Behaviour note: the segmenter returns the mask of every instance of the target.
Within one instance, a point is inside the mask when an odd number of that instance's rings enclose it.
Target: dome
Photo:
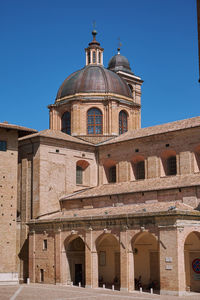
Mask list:
[[[122,56],[119,52],[117,55],[113,56],[110,60],[108,64],[108,69],[114,71],[114,72],[118,71],[122,71],[132,74],[134,73],[131,71],[130,64],[128,60],[125,56]]]
[[[131,98],[132,96],[130,89],[127,84],[120,76],[113,72],[105,68],[101,65],[88,65],[82,69],[77,71],[73,73],[67,78],[65,80],[59,89],[57,95],[56,100],[68,96],[73,95],[77,93],[112,93],[121,95],[127,97]]]

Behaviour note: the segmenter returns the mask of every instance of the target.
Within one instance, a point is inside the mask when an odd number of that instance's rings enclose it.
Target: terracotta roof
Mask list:
[[[151,136],[153,135],[160,134],[168,132],[171,132],[184,129],[198,127],[200,126],[200,116],[192,118],[168,123],[167,123],[150,127],[142,128],[137,130],[129,131],[111,140],[100,143],[98,144],[100,145],[104,145],[121,142],[138,138]]]
[[[183,175],[170,176],[166,177],[149,179],[141,180],[126,182],[110,184],[103,185],[87,189],[61,198],[60,201],[66,200],[91,198],[94,197],[99,197],[109,195],[124,194],[128,193],[141,192],[157,190],[165,189],[176,188],[191,186],[196,186],[200,185],[200,173],[195,174]]]
[[[37,130],[25,127],[13,124],[11,124],[6,122],[4,123],[0,123],[0,128],[11,129],[21,131],[26,131],[31,133],[35,133],[39,132]]]
[[[25,137],[20,138],[19,140],[22,141],[31,138],[39,137],[43,137],[57,139],[61,140],[68,141],[81,144],[90,145],[94,146],[94,145],[90,143],[79,139],[75,137],[69,135],[58,130],[55,130],[48,129],[41,131]]]
[[[102,217],[106,218],[110,216],[117,216],[130,214],[143,215],[162,212],[167,212],[169,213],[173,211],[186,212],[192,212],[200,216],[200,212],[195,210],[190,206],[180,202],[181,201],[172,201],[168,202],[162,202],[152,203],[146,203],[130,204],[117,207],[92,208],[84,209],[74,209],[63,211],[58,212],[40,217],[39,220],[45,220],[68,219],[73,219],[86,218],[98,217]]]

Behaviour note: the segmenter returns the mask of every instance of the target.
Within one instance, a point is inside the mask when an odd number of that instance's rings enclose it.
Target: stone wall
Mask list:
[[[17,208],[17,171],[18,149],[18,132],[15,130],[8,130],[1,128],[0,131],[0,140],[7,142],[7,151],[0,151],[0,225],[0,234],[1,238],[0,247],[0,256],[1,260],[0,267],[0,284],[11,283],[18,283],[18,278],[16,262],[16,222],[17,214],[16,216]]]

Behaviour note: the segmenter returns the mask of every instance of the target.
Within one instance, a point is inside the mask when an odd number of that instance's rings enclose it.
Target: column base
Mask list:
[[[128,288],[120,287],[120,291],[124,292],[128,292],[129,291]]]
[[[187,295],[187,292],[185,291],[178,291],[164,290],[160,290],[160,295],[167,295],[182,296]]]
[[[0,273],[0,285],[15,285],[19,284],[18,273],[12,272],[8,273]]]

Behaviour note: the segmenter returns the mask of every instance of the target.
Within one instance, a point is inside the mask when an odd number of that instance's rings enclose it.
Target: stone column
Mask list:
[[[124,231],[120,232],[120,290],[123,291],[129,291],[134,290],[134,269],[133,252],[129,250],[129,240],[128,233],[127,231]]]
[[[147,158],[147,178],[155,178],[160,176],[158,176],[159,166],[159,161],[157,156],[151,156]]]
[[[29,234],[29,275],[30,281],[31,283],[35,283],[35,231],[30,231]]]
[[[118,182],[125,182],[129,180],[129,162],[125,161],[120,161],[118,164]]]
[[[55,231],[54,246],[54,255],[55,261],[54,261],[55,279],[55,284],[60,283],[61,283],[61,270],[62,266],[61,261],[61,230],[60,228]]]
[[[90,229],[87,233],[86,231],[85,251],[85,256],[86,282],[85,286],[88,287],[93,288],[97,288],[98,286],[98,255],[96,249],[94,244],[93,246],[93,232],[91,228]]]
[[[192,171],[192,156],[190,151],[186,151],[184,152],[180,152],[179,155],[179,168],[181,176],[183,174],[190,174]]]
[[[160,228],[159,236],[160,244],[160,293],[162,294],[175,295],[179,295],[184,294],[185,290],[185,278],[184,255],[184,243],[181,241],[179,229],[172,227],[164,226]]]
[[[79,108],[77,103],[75,103],[74,102],[73,107],[71,111],[71,133],[72,135],[76,135],[79,134],[79,121],[78,117],[79,113]]]

